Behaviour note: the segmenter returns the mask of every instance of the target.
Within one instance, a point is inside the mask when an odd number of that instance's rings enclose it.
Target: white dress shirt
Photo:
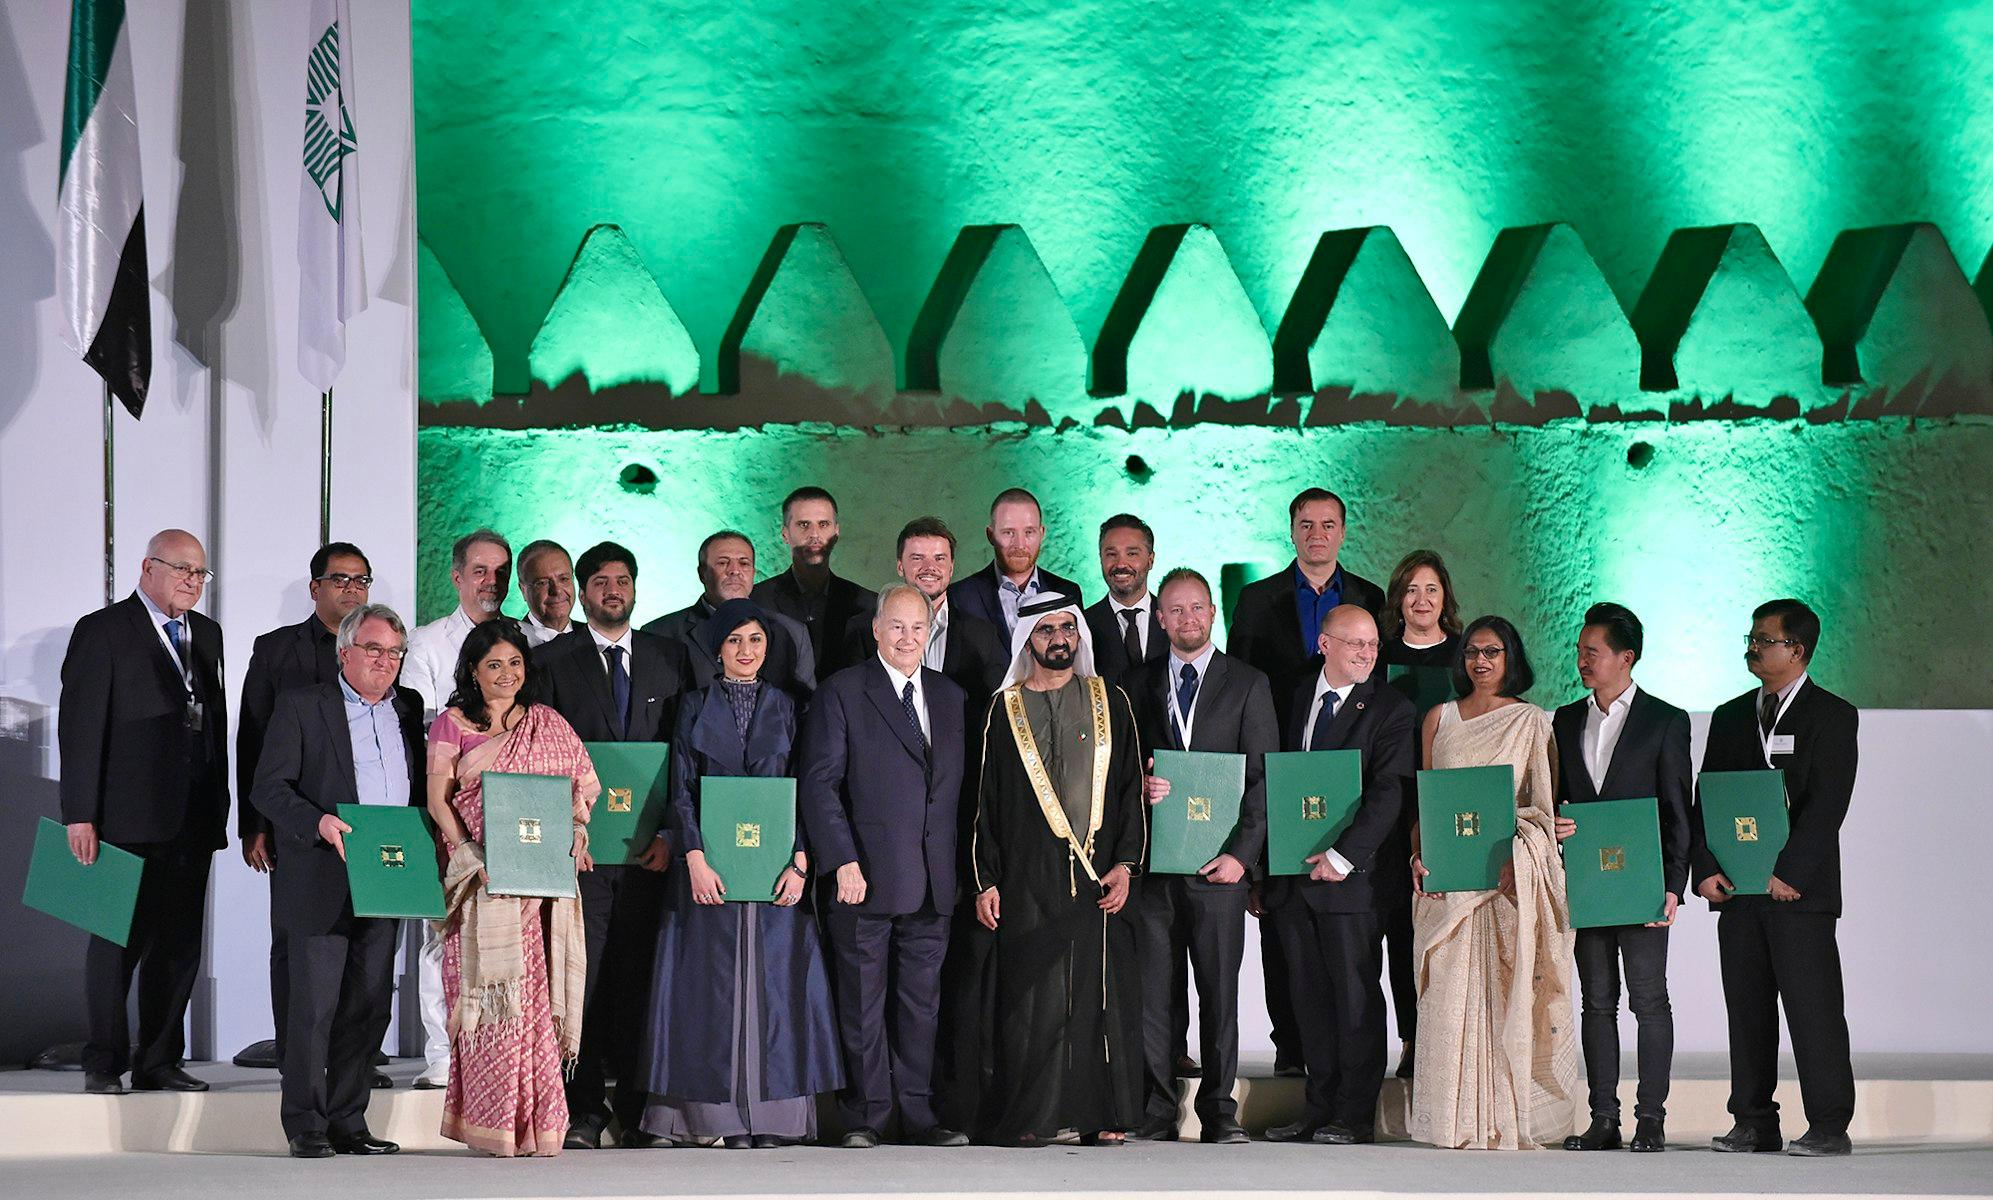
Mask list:
[[[1586,716],[1581,745],[1582,756],[1595,790],[1602,790],[1612,757],[1624,728],[1638,686],[1630,682],[1625,690],[1603,711],[1597,706],[1596,693],[1588,698],[1585,705]]]
[[[1135,603],[1124,605],[1110,594],[1108,600],[1115,622],[1116,634],[1125,641],[1126,619],[1122,614],[1128,612],[1136,613],[1135,626],[1143,660],[1146,660],[1150,627],[1150,619],[1153,615],[1153,596],[1145,592]]]
[[[619,639],[610,639],[590,624],[587,628],[597,651],[598,657],[606,676],[611,669],[607,651],[611,646],[620,648],[623,652],[623,666],[626,673],[633,676],[633,660],[634,640],[631,635],[630,629],[627,625]]]
[[[541,623],[529,608],[526,617],[519,622],[522,631],[533,648],[547,643],[567,631],[563,629],[555,629]]]
[[[923,741],[931,744],[931,726],[922,683],[917,669],[912,677],[903,674],[882,655],[878,657],[887,674],[895,697],[903,696],[906,686],[910,683],[914,690],[913,701]]]
[[[1338,687],[1332,687],[1321,673],[1317,671],[1315,691],[1304,726],[1304,738],[1312,743],[1314,729],[1327,698],[1332,694],[1335,698],[1335,712],[1340,712],[1353,691],[1354,683]],[[1354,870],[1352,863],[1331,847],[1324,851],[1330,865],[1346,876]],[[1317,748],[1310,744],[1305,748],[1312,750]]]
[[[464,643],[476,623],[460,605],[450,615],[416,628],[408,635],[407,650],[399,683],[416,691],[423,697],[427,718],[432,719],[446,704],[453,689],[457,659]]]
[[[945,657],[948,629],[949,607],[944,591],[938,605],[930,604],[930,633],[928,642],[923,654],[923,665],[937,671],[941,670]],[[920,687],[916,679],[917,692]]]

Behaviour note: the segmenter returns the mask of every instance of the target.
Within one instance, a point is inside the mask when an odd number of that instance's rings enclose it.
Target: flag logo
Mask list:
[[[334,221],[340,221],[343,196],[343,160],[357,149],[357,142],[340,83],[339,25],[329,25],[314,45],[308,59],[303,164],[307,176],[318,189],[328,213]]]

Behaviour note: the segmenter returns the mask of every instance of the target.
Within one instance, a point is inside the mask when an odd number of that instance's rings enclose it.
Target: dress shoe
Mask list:
[[[1316,1144],[1339,1145],[1371,1144],[1375,1141],[1374,1127],[1361,1127],[1330,1123],[1323,1126],[1314,1133],[1311,1140]]]
[[[1413,1067],[1415,1059],[1414,1046],[1410,1040],[1404,1042],[1400,1059],[1395,1068],[1394,1077],[1402,1079],[1411,1079],[1413,1074]]]
[[[1304,1120],[1292,1124],[1268,1128],[1265,1133],[1266,1139],[1273,1142],[1294,1143],[1311,1141],[1316,1133],[1324,1127]]]
[[[592,1150],[600,1148],[603,1130],[601,1126],[590,1122],[583,1122],[570,1126],[563,1140],[563,1149],[572,1150]]]
[[[1165,1142],[1179,1140],[1179,1126],[1175,1116],[1148,1118],[1128,1135],[1135,1140]]]
[[[955,1148],[967,1146],[970,1141],[965,1133],[939,1125],[935,1125],[908,1136],[905,1140],[908,1144],[937,1148]]]
[[[296,1158],[332,1158],[336,1152],[324,1133],[306,1132],[289,1138],[289,1154]]]
[[[1637,1119],[1635,1133],[1628,1148],[1633,1152],[1642,1153],[1664,1151],[1666,1147],[1665,1141],[1664,1122],[1659,1118],[1643,1117]]]
[[[626,1125],[618,1138],[616,1145],[620,1148],[649,1149],[670,1147],[674,1145],[668,1137],[649,1132],[639,1127]]]
[[[355,1134],[328,1138],[331,1147],[338,1154],[367,1156],[396,1154],[401,1147],[396,1143],[375,1137],[370,1132],[363,1130]]]
[[[142,1076],[134,1071],[131,1088],[137,1091],[206,1092],[210,1084],[177,1068],[169,1067]]]
[[[846,1132],[840,1143],[841,1147],[847,1149],[870,1149],[878,1147],[881,1141],[879,1132],[868,1127],[859,1127]]]
[[[1729,1153],[1776,1152],[1783,1148],[1783,1141],[1776,1128],[1763,1128],[1739,1122],[1727,1133],[1712,1139],[1712,1150]]]
[[[416,1090],[439,1090],[447,1087],[447,1080],[427,1075],[418,1075],[411,1085]]]
[[[722,1145],[729,1150],[746,1150],[752,1148],[752,1138],[748,1135],[727,1135],[722,1140]]]
[[[751,1148],[759,1150],[779,1149],[793,1147],[799,1144],[799,1139],[771,1134],[754,1134],[751,1138]]]
[[[127,1092],[118,1075],[85,1072],[83,1090],[86,1094],[123,1095]]]
[[[1277,1056],[1274,1068],[1274,1074],[1278,1077],[1302,1078],[1306,1076],[1306,1069],[1304,1064],[1297,1059],[1293,1059]]]
[[[370,1082],[371,1090],[388,1090],[394,1088],[394,1080],[384,1072],[376,1070],[372,1074]]]
[[[1620,1125],[1617,1120],[1594,1116],[1589,1126],[1583,1133],[1567,1136],[1563,1142],[1563,1148],[1568,1151],[1616,1150],[1622,1147]]]
[[[1229,1145],[1250,1143],[1250,1138],[1245,1129],[1234,1119],[1220,1118],[1212,1121],[1205,1122],[1200,1133],[1200,1141],[1207,1144]]]
[[[1176,1077],[1184,1079],[1201,1078],[1202,1072],[1200,1064],[1186,1054],[1177,1056],[1174,1066],[1174,1073]]]
[[[1852,1154],[1852,1143],[1846,1133],[1827,1133],[1809,1130],[1806,1134],[1791,1142],[1786,1151],[1789,1155],[1804,1157],[1842,1157]]]
[[[1115,1130],[1098,1130],[1081,1134],[1079,1140],[1081,1145],[1089,1147],[1106,1148],[1116,1148],[1126,1146],[1126,1134]]]

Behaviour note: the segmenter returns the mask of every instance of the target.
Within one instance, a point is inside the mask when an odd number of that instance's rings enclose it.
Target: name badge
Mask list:
[[[1767,752],[1771,755],[1789,755],[1795,752],[1795,736],[1788,734],[1775,734],[1768,739],[1767,746]]]

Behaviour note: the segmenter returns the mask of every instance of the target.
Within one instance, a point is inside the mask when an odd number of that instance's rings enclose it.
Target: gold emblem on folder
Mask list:
[[[538,819],[528,818],[520,818],[518,831],[519,841],[523,844],[541,844],[541,824]]]
[[[1754,842],[1758,840],[1757,822],[1755,817],[1747,816],[1735,817],[1736,835],[1736,840],[1740,842]]]
[[[1187,813],[1187,820],[1192,821],[1207,822],[1211,820],[1211,801],[1208,797],[1192,796],[1188,798]]]
[[[1474,812],[1456,813],[1455,820],[1456,837],[1466,838],[1478,836],[1480,823],[1479,814]]]
[[[742,848],[758,848],[761,844],[761,826],[757,823],[736,823],[735,846]]]
[[[632,811],[633,803],[633,789],[627,788],[612,787],[606,789],[607,801],[607,811],[613,813],[627,813]]]
[[[1320,796],[1305,796],[1302,800],[1302,820],[1307,821],[1318,821],[1326,819],[1326,808],[1325,799]]]
[[[400,868],[405,867],[405,858],[403,846],[396,844],[382,844],[380,848],[380,861],[382,866],[388,868]]]
[[[1599,850],[1600,870],[1604,872],[1623,871],[1625,864],[1625,853],[1623,847],[1604,847]]]

